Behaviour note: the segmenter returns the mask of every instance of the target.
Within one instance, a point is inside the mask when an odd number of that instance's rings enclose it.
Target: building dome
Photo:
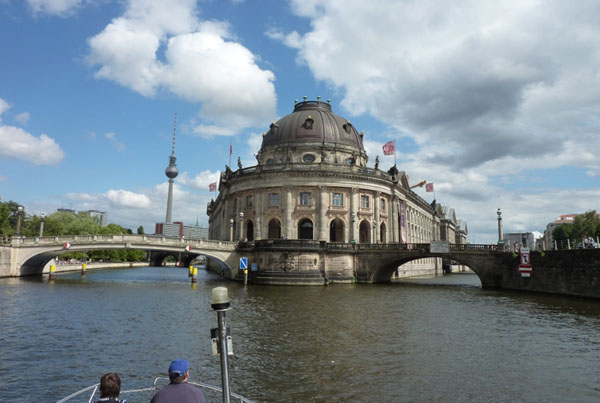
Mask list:
[[[275,151],[280,152],[282,148],[289,148],[314,149],[311,151],[342,149],[357,156],[366,156],[363,145],[362,133],[358,132],[348,120],[332,112],[331,104],[319,101],[303,101],[295,104],[294,111],[290,114],[271,124],[268,131],[263,134],[263,140],[260,153]]]

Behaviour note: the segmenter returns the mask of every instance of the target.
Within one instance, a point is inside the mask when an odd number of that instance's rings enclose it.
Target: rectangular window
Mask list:
[[[278,193],[270,193],[269,196],[269,206],[272,207],[278,207],[280,204],[280,194]]]
[[[339,207],[343,206],[343,193],[332,193],[332,206],[339,206]]]
[[[367,195],[361,195],[361,199],[360,206],[362,208],[369,208],[369,196]]]
[[[251,208],[252,206],[253,208],[253,195],[248,195],[246,198],[246,206]]]
[[[380,201],[380,209],[381,211],[385,211],[386,207],[385,199],[381,198]]]
[[[300,198],[300,205],[305,206],[311,206],[312,204],[312,193],[310,192],[300,192],[299,196]]]

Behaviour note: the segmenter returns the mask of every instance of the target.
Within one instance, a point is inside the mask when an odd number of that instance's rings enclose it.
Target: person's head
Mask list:
[[[169,369],[169,378],[171,383],[176,384],[183,383],[181,382],[187,381],[189,374],[189,362],[184,359],[176,359],[170,364]]]
[[[100,384],[100,398],[118,398],[120,393],[121,383],[120,377],[115,373],[107,373],[102,376]]]

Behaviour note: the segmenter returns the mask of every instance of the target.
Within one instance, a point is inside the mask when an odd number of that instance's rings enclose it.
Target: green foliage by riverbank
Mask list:
[[[43,218],[37,215],[27,216],[26,211],[22,211],[20,235],[27,237],[35,237],[40,235],[40,229],[43,221],[43,236],[82,235],[111,235],[132,234],[132,230],[113,224],[102,226],[99,220],[84,212],[75,213],[71,212],[55,212]],[[146,252],[141,250],[107,250],[105,251],[91,251],[86,253],[72,252],[61,255],[66,259],[90,259],[95,261],[101,259],[105,261],[122,262],[146,261]],[[11,201],[7,202],[0,202],[0,230],[5,239],[14,236],[16,231],[18,218],[18,203]],[[140,226],[136,232],[143,232],[143,227]]]

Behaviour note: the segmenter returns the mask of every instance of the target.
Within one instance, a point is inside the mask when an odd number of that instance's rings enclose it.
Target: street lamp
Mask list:
[[[45,213],[42,212],[41,215],[40,229],[39,233],[39,237],[43,237],[44,223],[45,217]]]
[[[234,219],[232,218],[230,218],[230,234],[229,239],[231,243],[233,240],[233,233]]]
[[[20,236],[21,224],[23,212],[24,208],[22,206],[18,206],[17,213],[17,221],[15,235]]]
[[[243,224],[244,214],[241,210],[239,214],[240,224],[240,241],[244,240],[243,239]]]

